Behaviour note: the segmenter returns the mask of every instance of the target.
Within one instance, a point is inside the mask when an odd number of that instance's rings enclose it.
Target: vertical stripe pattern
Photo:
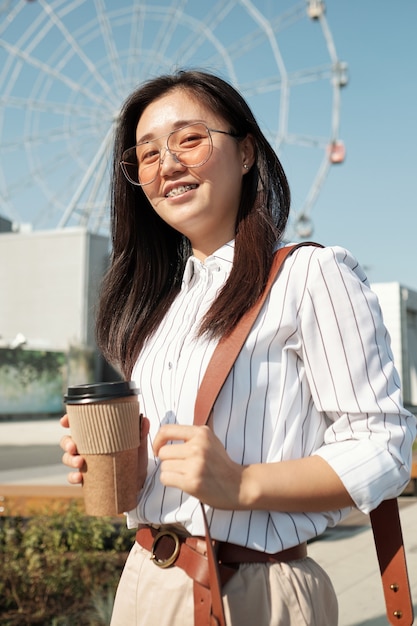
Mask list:
[[[416,434],[415,418],[402,407],[398,374],[394,367],[387,333],[376,296],[369,287],[364,273],[352,255],[340,247],[319,248],[307,246],[299,249],[286,261],[216,402],[213,414],[213,427],[232,459],[241,464],[281,461],[319,454],[332,466],[361,510],[367,513],[384,498],[397,496],[408,482],[410,458],[402,458],[402,450],[408,450]],[[231,241],[202,263],[193,257],[188,260],[181,291],[157,331],[144,348],[134,369],[133,378],[140,389],[141,410],[151,421],[150,440],[163,423],[192,424],[196,394],[216,343],[196,336],[199,323],[230,274],[234,247]],[[207,509],[213,537],[258,549],[275,552],[316,536],[339,521],[347,511],[296,514],[260,511],[224,511]],[[140,523],[162,524],[181,523],[191,534],[204,535],[204,529],[197,500],[176,489],[163,487],[159,482],[159,461],[150,455],[147,476],[137,508],[128,514],[128,526],[133,527]]]

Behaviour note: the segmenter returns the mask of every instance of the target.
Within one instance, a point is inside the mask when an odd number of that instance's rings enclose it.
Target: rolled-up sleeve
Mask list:
[[[402,406],[399,374],[394,366],[388,331],[384,324],[377,297],[368,284],[361,268],[349,252],[338,246],[315,250],[311,256],[306,285],[299,313],[303,358],[311,391],[316,408],[325,415],[328,423],[323,446],[315,452],[328,462],[339,476],[358,508],[367,514],[384,499],[397,496],[408,483],[410,476],[412,444],[416,436],[416,418]]]

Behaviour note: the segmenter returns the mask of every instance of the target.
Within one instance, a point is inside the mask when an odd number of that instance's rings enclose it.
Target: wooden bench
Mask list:
[[[5,485],[0,485],[0,516],[29,516],[38,513],[62,512],[68,509],[71,503],[77,502],[78,506],[83,510],[82,489],[78,486],[20,485],[9,484]]]

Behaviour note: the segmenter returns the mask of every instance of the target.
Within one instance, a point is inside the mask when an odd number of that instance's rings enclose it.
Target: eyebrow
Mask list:
[[[187,120],[178,120],[174,123],[171,131],[162,135],[155,136],[154,133],[147,133],[141,137],[136,141],[136,145],[168,136],[172,132],[188,125],[200,123],[207,125],[205,121],[198,119],[191,119]]]

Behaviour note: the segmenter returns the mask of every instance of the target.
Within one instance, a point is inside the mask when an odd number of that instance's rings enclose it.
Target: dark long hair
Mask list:
[[[260,129],[247,103],[233,87],[217,76],[200,71],[181,71],[175,74],[163,76],[146,82],[129,97],[122,108],[115,138],[111,204],[112,255],[109,269],[103,280],[96,326],[97,343],[104,357],[120,369],[126,378],[130,377],[134,364],[145,341],[157,328],[179,291],[186,261],[192,252],[189,240],[164,222],[152,208],[141,188],[131,185],[125,178],[119,165],[123,151],[134,143],[136,127],[145,108],[156,99],[174,90],[185,90],[226,121],[237,136],[244,137],[251,133],[255,144],[256,160],[248,173],[243,177],[241,198],[236,225],[234,262],[230,276],[200,325],[200,333],[219,338],[232,330],[245,312],[258,298],[264,289],[272,261],[273,244],[282,237],[288,217],[290,201],[289,185],[279,159]]]

